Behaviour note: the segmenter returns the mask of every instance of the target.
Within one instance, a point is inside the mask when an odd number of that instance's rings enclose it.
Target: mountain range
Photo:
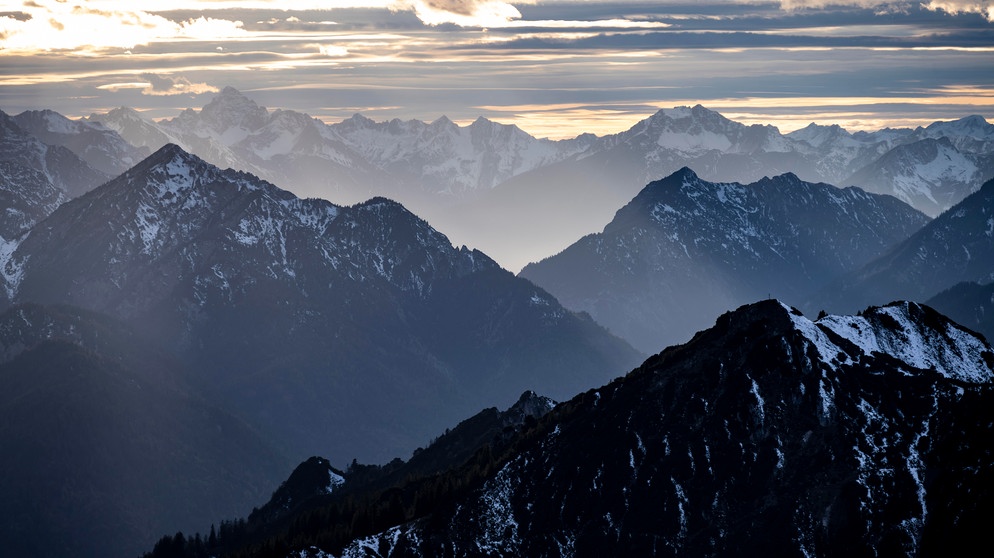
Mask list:
[[[157,552],[222,540],[251,544],[245,555],[308,554],[301,540],[337,554],[421,555],[457,548],[513,554],[622,546],[652,532],[654,546],[708,554],[748,546],[719,532],[766,530],[768,516],[801,534],[770,539],[768,549],[836,553],[828,540],[851,540],[870,549],[931,549],[940,535],[975,537],[974,519],[987,509],[963,493],[990,480],[985,447],[991,353],[980,338],[915,302],[811,321],[779,303],[764,300],[714,321],[722,311],[773,295],[813,312],[848,312],[900,298],[931,302],[979,332],[990,326],[990,184],[979,187],[991,159],[991,125],[978,116],[917,129],[854,133],[816,125],[785,135],[770,126],[743,126],[701,106],[665,109],[619,135],[552,142],[482,119],[464,127],[447,120],[376,123],[359,115],[333,126],[293,111],[270,111],[228,88],[205,107],[156,123],[125,107],[76,122],[44,109],[0,119],[0,388],[5,418],[0,443],[11,452],[0,480],[0,546],[32,556],[133,556],[162,534],[202,527],[258,503],[306,455],[329,455],[306,461],[261,510],[196,542],[177,534],[159,542]],[[669,449],[663,430],[689,440],[680,419],[709,433],[703,450],[689,442],[690,464],[661,458],[645,486],[625,484],[622,467],[594,468],[617,458],[604,456],[631,431]],[[614,529],[635,488],[665,505],[657,524]],[[514,276],[482,251],[453,245],[436,227],[527,262],[576,244]],[[768,476],[761,454],[823,466],[821,478]],[[574,480],[606,495],[610,507],[542,507],[567,497]],[[756,497],[740,487],[756,479],[778,496],[748,521],[726,521]],[[697,476],[712,449],[724,465],[742,462],[749,481]],[[584,428],[565,446],[548,437],[573,410]],[[623,379],[589,392],[668,344],[686,340]],[[647,367],[668,378],[710,378],[706,384],[636,381]],[[786,427],[820,417],[813,447]],[[881,195],[820,183],[857,175]],[[859,465],[884,459],[906,463],[885,478]],[[624,407],[648,421],[657,436],[621,420]],[[629,380],[633,386],[606,418],[597,414]],[[701,494],[721,495],[729,504],[702,512]],[[725,363],[748,375],[729,384],[723,372]],[[716,416],[739,426],[724,440]],[[354,201],[351,206],[297,195],[305,193]],[[552,402],[524,389],[571,401],[551,411]],[[541,482],[537,464],[560,460]],[[967,511],[956,521],[938,501]],[[898,390],[890,400],[875,378]],[[936,462],[977,476],[948,474]]]
[[[0,162],[32,170],[44,176],[48,183],[62,191],[68,199],[82,194],[110,178],[110,176],[93,168],[70,149],[59,145],[50,145],[19,126],[16,119],[0,111]]]
[[[322,197],[340,203],[354,203],[379,194],[399,201],[460,242],[480,248],[512,271],[557,252],[610,221],[613,210],[628,202],[644,185],[688,166],[707,180],[750,182],[791,171],[805,181],[857,186],[876,193],[891,194],[933,217],[975,191],[983,181],[994,177],[994,127],[978,115],[919,128],[850,133],[840,127],[812,125],[785,135],[772,126],[738,124],[702,106],[663,109],[621,133],[600,137],[588,134],[560,142],[534,138],[518,128],[480,118],[468,126],[458,126],[443,116],[432,123],[396,120],[379,123],[359,115],[330,125],[298,112],[266,109],[229,86],[200,110],[187,109],[174,118],[154,122],[125,107],[85,119],[116,131],[132,145],[157,149],[170,141],[216,165],[248,171],[305,197]]]
[[[115,468],[133,466],[117,486],[108,476],[74,478],[73,494],[93,493],[110,508],[99,519],[117,527],[117,539],[85,517],[86,500],[58,501],[59,488],[38,495],[36,512],[24,516],[39,545],[30,551],[37,556],[96,556],[134,551],[164,529],[207,515],[217,518],[258,495],[260,477],[272,484],[285,473],[279,465],[334,448],[341,463],[353,458],[380,463],[406,453],[449,425],[481,408],[512,403],[527,388],[562,397],[608,380],[634,365],[643,356],[584,315],[567,311],[547,292],[506,271],[480,251],[453,247],[446,237],[394,201],[378,197],[347,208],[320,199],[301,199],[245,172],[218,169],[170,143],[113,180],[62,204],[4,246],[5,310],[32,304],[101,316],[170,360],[153,382],[143,377],[146,354],[129,359],[117,354],[121,348],[96,351],[70,335],[67,345],[51,345],[68,331],[81,336],[90,326],[44,327],[31,338],[17,328],[9,346],[35,348],[40,363],[19,374],[0,375],[20,420],[9,434],[18,436],[52,409],[67,405],[90,431],[99,431],[108,415],[88,420],[88,413],[107,413],[121,425],[104,429],[114,449],[107,456],[124,455]],[[228,453],[245,461],[256,452],[269,455],[215,488],[231,495],[227,500],[208,490],[149,495],[160,508],[140,508],[120,490],[125,481],[137,483],[206,483],[234,464],[213,454],[227,446],[193,434],[201,428],[227,436],[242,449]],[[56,382],[58,370],[84,369],[83,381],[111,394],[87,407],[86,389],[21,387],[21,378],[42,365]],[[50,447],[65,447],[64,458],[98,466],[86,444],[67,444],[52,424],[50,444],[27,444],[16,463],[27,467],[45,460]],[[174,409],[175,416],[161,421],[128,418],[136,409],[124,389],[131,383],[149,391],[149,399],[133,398],[153,409]],[[34,477],[31,469],[11,469],[0,493]],[[30,527],[33,521],[64,535],[49,539]],[[142,465],[158,452],[170,453],[159,467]],[[160,381],[182,386],[174,396],[161,393]],[[52,390],[45,403],[19,394]],[[132,529],[128,508],[146,523]],[[56,521],[43,513],[62,508],[64,518]],[[161,444],[155,451],[138,451],[151,440]],[[200,507],[197,514],[182,515],[187,503]],[[157,435],[159,427],[172,429],[176,437]],[[189,440],[215,444],[208,452]],[[16,356],[9,366],[18,367],[27,356]],[[5,507],[4,518],[18,512]]]
[[[316,458],[300,466],[316,472],[303,502],[278,521],[231,523],[220,537],[164,537],[148,557],[197,555],[331,557],[683,555],[928,555],[968,553],[986,540],[994,477],[994,464],[987,441],[992,433],[994,353],[984,340],[927,307],[905,302],[867,309],[855,316],[825,316],[813,322],[794,309],[772,300],[747,305],[726,314],[687,343],[667,349],[622,378],[582,394],[519,426],[515,434],[482,444],[470,460],[454,459],[448,472],[400,480],[391,486],[368,484],[383,472],[356,467],[341,473],[341,484],[328,494],[324,461]]]
[[[867,304],[877,304],[896,299],[909,299],[923,302],[963,282],[988,284],[994,281],[994,179],[984,184],[980,189],[874,260],[836,280],[807,302],[807,308],[819,307],[833,312],[847,312]]]
[[[245,173],[220,170],[170,144],[114,180],[60,207],[34,228],[12,253],[6,267],[19,270],[9,287],[15,303],[67,304],[116,317],[176,353],[215,397],[296,454],[334,446],[355,457],[385,459],[487,403],[510,402],[527,387],[558,397],[600,382],[634,363],[639,354],[586,318],[564,310],[551,295],[505,271],[481,252],[453,247],[446,237],[396,203],[379,197],[348,208],[315,199],[303,200]],[[326,428],[336,422],[362,425],[343,429]]]
[[[708,182],[686,167],[664,179],[650,183],[614,216],[601,233],[585,236],[559,254],[525,267],[519,274],[552,293],[567,307],[588,312],[598,321],[645,352],[684,341],[713,322],[720,313],[758,299],[776,297],[799,303],[834,279],[863,266],[928,223],[928,217],[891,197],[867,193],[855,187],[840,189],[830,185],[807,183],[791,173],[749,184]]]

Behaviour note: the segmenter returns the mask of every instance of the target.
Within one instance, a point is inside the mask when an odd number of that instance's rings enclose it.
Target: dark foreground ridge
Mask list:
[[[432,478],[432,498],[420,499],[427,484],[404,482],[364,495],[366,506],[347,507],[361,500],[352,494],[315,511],[284,519],[282,534],[239,549],[202,548],[206,552],[234,556],[643,556],[704,555],[743,556],[928,555],[960,553],[987,540],[985,519],[994,511],[994,463],[989,444],[994,426],[994,352],[981,338],[925,306],[903,302],[866,310],[855,316],[828,316],[814,322],[776,301],[762,301],[726,314],[686,344],[669,348],[623,378],[561,404],[538,420],[526,420],[514,438],[483,446],[470,460]],[[333,535],[370,519],[396,513],[394,526],[344,544]],[[190,540],[164,539],[151,557],[176,547],[194,550]]]

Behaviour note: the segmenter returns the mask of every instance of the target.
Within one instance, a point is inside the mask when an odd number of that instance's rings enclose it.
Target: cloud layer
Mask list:
[[[536,135],[568,138],[582,131],[617,132],[660,107],[699,103],[754,121],[765,119],[790,129],[835,115],[834,121],[856,127],[923,122],[978,113],[990,117],[994,87],[994,28],[989,1],[782,0],[737,0],[733,2],[540,0],[533,2],[490,0],[306,0],[288,3],[268,0],[174,0],[165,12],[156,0],[30,0],[0,5],[0,107],[7,112],[47,106],[76,117],[122,105],[146,109],[151,116],[171,116],[184,107],[205,105],[211,94],[227,84],[239,88],[270,107],[299,109],[333,122],[360,110],[377,119],[398,117],[433,120],[444,113],[456,121],[471,121],[480,115],[515,124]]]

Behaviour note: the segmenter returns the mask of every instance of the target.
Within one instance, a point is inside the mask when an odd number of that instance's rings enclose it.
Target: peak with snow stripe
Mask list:
[[[69,148],[56,144],[50,144],[19,125],[17,117],[12,117],[0,110],[0,161],[6,161],[43,173],[50,183],[64,192],[67,197],[74,197],[90,190],[108,179],[108,175],[94,168]]]

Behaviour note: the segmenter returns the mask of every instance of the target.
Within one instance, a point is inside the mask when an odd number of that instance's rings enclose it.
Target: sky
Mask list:
[[[332,123],[358,112],[378,121],[396,118],[432,121],[443,115],[464,124],[480,116],[515,125],[538,137],[569,138],[588,131],[600,135],[620,132],[662,107],[701,104],[739,122],[773,124],[786,133],[812,122],[841,125],[851,130],[914,126],[978,113],[994,122],[994,0],[837,0],[729,1],[423,0],[130,0],[0,0],[0,109],[10,114],[47,107],[74,118],[129,105],[156,119],[175,116],[181,109],[202,107],[224,86],[233,86],[266,107],[298,110]]]

